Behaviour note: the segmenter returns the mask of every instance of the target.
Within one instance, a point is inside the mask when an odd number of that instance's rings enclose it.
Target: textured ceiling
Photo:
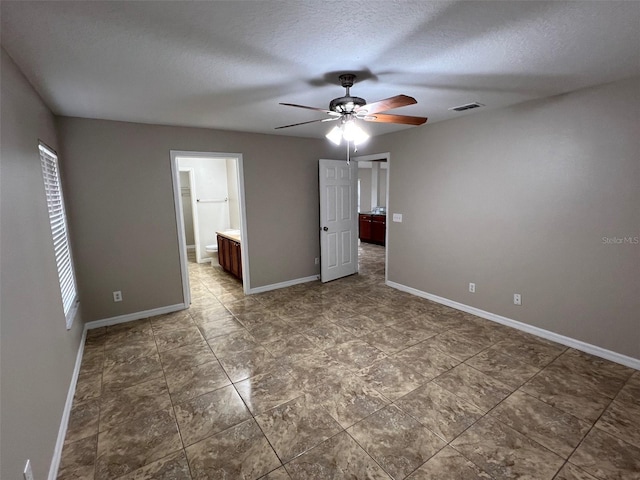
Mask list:
[[[640,1],[488,1],[444,2],[397,0],[306,1],[290,0],[185,2],[137,1],[36,2],[1,1],[2,44],[54,112],[60,115],[317,137],[329,130],[325,123],[274,131],[274,127],[324,117],[311,111],[279,106],[281,101],[327,108],[331,99],[345,94],[336,77],[343,72],[360,73],[351,94],[373,101],[402,93],[416,97],[419,104],[395,110],[391,113],[426,116],[433,122],[477,112],[453,113],[448,108],[473,101],[495,108],[640,74]],[[366,127],[372,136],[410,127],[367,123]]]

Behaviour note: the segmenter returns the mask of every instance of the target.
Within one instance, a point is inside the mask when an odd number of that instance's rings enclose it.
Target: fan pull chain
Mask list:
[[[350,141],[348,141],[346,142],[347,148],[347,158],[346,162],[348,166],[350,163]],[[357,145],[354,144],[354,153],[357,153],[358,149],[357,150]]]

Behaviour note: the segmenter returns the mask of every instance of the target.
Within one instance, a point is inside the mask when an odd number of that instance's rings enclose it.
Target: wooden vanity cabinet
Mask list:
[[[386,215],[364,214],[359,214],[359,239],[364,242],[373,243],[381,245],[385,245],[386,235]]]
[[[241,246],[239,242],[218,234],[217,238],[218,246],[218,257],[219,263],[224,270],[230,273],[242,281],[242,271],[241,250]]]
[[[381,245],[385,245],[386,235],[386,215],[372,215],[372,222],[371,224],[372,228],[371,239],[372,237],[372,242]]]
[[[369,242],[371,238],[371,215],[361,214],[359,216],[359,237],[361,241]]]

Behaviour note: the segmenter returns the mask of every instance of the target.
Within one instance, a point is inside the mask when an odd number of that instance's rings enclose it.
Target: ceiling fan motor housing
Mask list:
[[[365,106],[366,102],[363,98],[348,96],[336,98],[331,101],[329,106],[329,110],[334,111],[340,113],[350,113],[354,112],[357,107]]]

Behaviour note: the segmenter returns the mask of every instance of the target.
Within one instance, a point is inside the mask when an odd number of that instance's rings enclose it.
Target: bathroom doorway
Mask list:
[[[246,294],[248,287],[248,272],[246,226],[246,218],[244,202],[244,188],[242,162],[242,155],[235,153],[171,151],[171,161],[182,278],[185,303],[190,304],[188,268],[189,253],[193,252],[196,263],[217,263],[217,232],[237,232],[241,240],[241,249],[246,253],[241,255],[243,288]]]
[[[359,246],[358,250],[359,272],[364,266],[366,270],[384,271],[385,283],[387,279],[388,243],[389,238],[388,232],[391,215],[387,216],[387,207],[389,203],[389,189],[390,157],[389,152],[369,155],[352,157],[352,161],[358,161],[358,199],[357,203],[359,224]],[[375,257],[371,252],[375,252]]]
[[[185,155],[177,157],[179,171],[188,171],[192,180],[190,184],[190,196],[193,224],[195,253],[197,263],[210,263],[216,256],[218,246],[216,232],[230,230],[240,230],[240,220],[237,181],[237,167],[235,158],[195,157]],[[189,227],[188,216],[184,216],[185,236],[188,249]],[[184,186],[181,181],[181,192]]]

